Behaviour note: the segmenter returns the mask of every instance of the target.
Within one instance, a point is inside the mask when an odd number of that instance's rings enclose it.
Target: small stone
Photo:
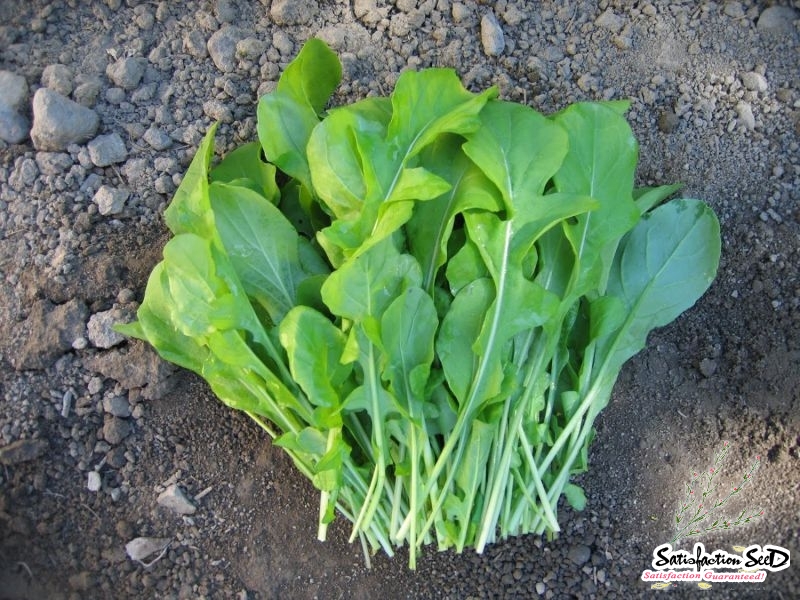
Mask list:
[[[678,127],[680,120],[674,111],[668,109],[661,111],[658,120],[658,129],[664,133],[673,133]]]
[[[88,310],[85,304],[76,298],[63,304],[55,305],[44,299],[34,304],[28,317],[21,328],[23,340],[10,358],[16,369],[44,369],[51,365],[66,352],[72,349],[73,342],[84,335],[86,321],[88,317]]]
[[[144,141],[156,150],[161,151],[168,149],[172,144],[172,140],[169,135],[157,127],[152,126],[146,130],[143,136]]]
[[[747,89],[763,93],[768,90],[768,84],[766,78],[758,72],[753,71],[751,72],[746,72],[741,76],[742,82]]]
[[[118,105],[125,101],[125,90],[119,87],[111,87],[106,90],[105,94],[105,98],[107,102],[114,105]]]
[[[219,100],[213,99],[204,103],[203,106],[204,113],[213,120],[229,123],[233,122],[233,116],[232,111]]]
[[[87,476],[87,489],[92,492],[98,492],[102,486],[102,482],[100,474],[96,471],[90,471]]]
[[[196,58],[202,59],[208,56],[207,41],[202,31],[198,29],[194,29],[186,34],[183,39],[183,49],[189,54]]]
[[[28,98],[28,86],[25,78],[12,72],[4,70],[0,70],[0,105],[3,105],[15,111],[17,111],[24,107]]]
[[[66,66],[62,64],[55,64],[46,66],[42,73],[41,81],[42,85],[67,97],[73,91],[74,83],[73,79],[74,77],[73,72]]]
[[[89,319],[87,327],[88,339],[95,347],[107,349],[122,343],[126,338],[112,328],[117,324],[129,321],[130,317],[128,312],[118,308],[108,310],[96,313],[92,315]]]
[[[0,449],[0,463],[7,466],[11,466],[36,459],[46,452],[49,447],[48,443],[44,440],[40,439],[22,439],[11,443]]]
[[[546,585],[542,582],[541,581],[536,583],[535,588],[536,591],[539,596],[544,595],[546,590]]]
[[[30,124],[27,118],[16,111],[0,103],[0,139],[10,144],[16,144],[20,143],[27,138],[30,130]]]
[[[521,11],[515,6],[510,6],[503,14],[503,18],[505,22],[509,25],[514,26],[519,25],[526,18],[526,14]]]
[[[772,6],[765,9],[761,14],[757,23],[757,28],[759,31],[770,32],[781,34],[792,33],[794,30],[794,22],[798,17],[797,13],[791,6]]]
[[[457,2],[453,4],[451,11],[453,19],[456,23],[462,23],[471,19],[473,13],[470,7],[460,2]]]
[[[126,397],[120,396],[114,396],[109,398],[104,398],[103,403],[103,407],[105,412],[110,414],[115,417],[124,418],[130,417],[131,413],[130,405]]]
[[[729,1],[724,4],[723,12],[728,16],[736,19],[745,17],[745,12],[740,2],[736,1]]]
[[[236,64],[236,46],[243,36],[239,29],[235,27],[226,25],[214,33],[209,39],[207,43],[207,48],[212,60],[217,68],[223,72],[231,72],[235,70]]]
[[[36,163],[40,171],[46,175],[58,175],[65,172],[71,168],[73,164],[73,159],[69,154],[60,152],[37,152],[35,158]]]
[[[136,88],[143,77],[147,64],[147,60],[142,57],[130,57],[128,58],[120,59],[108,66],[106,70],[106,74],[115,85],[126,90],[132,90]]]
[[[124,143],[121,137],[118,133],[114,132],[113,133],[99,136],[88,143],[88,149],[92,163],[99,167],[103,167],[122,162],[126,160],[127,156],[127,151]]]
[[[273,0],[270,10],[270,15],[274,23],[279,26],[296,25],[305,25],[311,23],[316,17],[318,10],[318,3],[312,0]]]
[[[177,484],[172,484],[163,492],[157,497],[157,503],[161,506],[168,508],[181,515],[190,515],[196,513],[196,507],[191,503]]]
[[[736,108],[739,124],[748,130],[754,130],[756,125],[752,107],[749,103],[742,101],[737,104]]]
[[[608,7],[595,21],[595,25],[602,28],[610,31],[614,33],[619,33],[623,27],[625,22],[624,18],[614,13],[612,9]]]
[[[578,544],[571,547],[567,556],[575,565],[580,566],[588,562],[591,557],[591,549],[587,546],[582,544]]]
[[[41,87],[34,95],[33,104],[33,127],[31,131],[31,137],[36,150],[55,151],[65,150],[67,146],[73,143],[82,143],[94,135],[99,125],[99,118],[96,112],[73,101],[54,91]]]
[[[157,552],[161,552],[168,546],[171,541],[169,538],[156,538],[138,537],[127,543],[125,547],[126,553],[132,560],[140,561],[152,555]]]
[[[699,369],[701,373],[704,377],[709,377],[713,376],[717,369],[717,362],[709,358],[705,358],[700,361],[699,365]]]
[[[255,60],[261,57],[266,52],[268,45],[264,40],[251,37],[238,41],[236,48],[237,55],[250,60]]]
[[[230,0],[217,0],[215,13],[219,21],[223,23],[229,23],[234,22],[237,18],[238,10],[234,3]]]
[[[103,437],[110,445],[119,445],[125,438],[129,436],[132,430],[131,423],[126,419],[112,416],[106,419],[103,428]]]
[[[95,194],[92,201],[98,206],[98,210],[102,216],[119,214],[123,209],[130,193],[126,190],[112,187],[108,185],[103,185]]]
[[[505,48],[505,42],[503,30],[497,20],[493,13],[486,13],[481,20],[481,42],[485,53],[489,56],[497,56],[501,55]]]

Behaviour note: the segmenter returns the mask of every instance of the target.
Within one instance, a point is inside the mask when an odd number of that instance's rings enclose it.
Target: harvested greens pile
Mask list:
[[[593,421],[608,401],[622,364],[644,346],[648,332],[675,319],[704,293],[715,276],[720,254],[719,222],[704,202],[682,199],[660,204],[679,187],[633,188],[638,146],[624,117],[626,102],[578,103],[548,118],[524,105],[498,100],[496,88],[476,95],[465,90],[454,72],[444,68],[402,73],[390,98],[370,98],[332,110],[325,108],[342,75],[339,61],[322,41],[310,40],[258,107],[258,141],[240,147],[211,169],[215,127],[208,133],[164,216],[173,234],[149,280],[137,321],[119,329],[149,342],[166,359],[202,375],[222,402],[244,411],[263,427],[320,491],[319,538],[338,511],[352,522],[352,537],[373,551],[407,545],[412,569],[422,544],[482,550],[487,544],[510,535],[559,531],[556,509],[561,496],[579,510],[587,500],[570,476],[585,471]]]

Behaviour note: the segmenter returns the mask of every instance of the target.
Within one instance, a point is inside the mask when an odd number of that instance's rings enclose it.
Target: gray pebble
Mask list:
[[[705,358],[700,361],[699,365],[699,369],[701,373],[704,377],[710,377],[716,372],[717,368],[717,362],[709,358]]]
[[[172,484],[163,492],[158,496],[157,501],[159,505],[167,508],[175,512],[180,515],[190,515],[196,513],[196,508],[189,500],[181,489],[177,484]]]
[[[503,31],[493,13],[486,13],[481,20],[481,42],[485,53],[489,56],[499,56],[505,48],[505,41]]]
[[[42,85],[67,97],[73,91],[74,83],[73,79],[74,77],[73,72],[66,66],[62,64],[52,64],[44,68],[41,79]]]
[[[37,152],[35,158],[36,163],[43,174],[48,175],[56,175],[66,172],[73,164],[73,160],[69,154],[58,152]]]
[[[157,127],[152,126],[147,129],[143,135],[143,140],[156,150],[162,151],[168,148],[172,145],[172,140],[169,135]]]
[[[122,343],[126,339],[119,333],[112,328],[118,323],[129,321],[129,315],[124,311],[117,308],[95,313],[90,317],[87,326],[88,339],[95,347],[107,349]]]
[[[233,122],[233,112],[219,100],[213,99],[203,103],[203,110],[205,114],[213,120],[229,123]]]
[[[7,466],[11,466],[37,459],[48,449],[49,445],[45,440],[39,439],[22,439],[11,443],[0,449],[0,463]]]
[[[96,112],[73,101],[54,91],[42,87],[34,94],[33,105],[33,127],[31,131],[31,137],[36,150],[57,151],[64,150],[69,144],[84,142],[95,134],[99,125],[99,118]]]
[[[311,23],[316,17],[318,10],[318,3],[312,0],[273,0],[270,10],[270,15],[274,23],[280,26],[293,25],[303,25]]]
[[[745,73],[741,76],[742,82],[747,89],[764,93],[768,88],[768,84],[766,78],[760,73],[753,71]]]
[[[80,79],[73,92],[73,97],[75,101],[84,106],[89,107],[93,106],[102,87],[102,84],[99,78],[95,76],[85,76],[76,78],[76,84]]]
[[[92,201],[97,205],[99,213],[105,216],[119,214],[123,209],[129,195],[127,190],[115,188],[104,184],[95,194]]]
[[[235,70],[236,64],[236,45],[243,36],[238,28],[230,26],[226,26],[214,33],[209,39],[207,44],[207,48],[212,60],[217,68],[223,72],[231,72]]]
[[[110,414],[115,417],[126,418],[131,416],[131,410],[127,398],[120,396],[116,396],[109,398],[104,398],[103,403],[103,408],[105,412]]]
[[[264,40],[251,37],[238,41],[236,48],[237,55],[250,60],[254,60],[260,58],[266,51],[269,45]]]
[[[140,561],[151,556],[157,552],[160,552],[172,541],[168,538],[156,538],[138,537],[127,543],[125,547],[126,553],[131,559]]]
[[[92,470],[87,475],[87,489],[91,492],[97,492],[101,489],[102,485],[102,480],[100,474],[96,471]]]
[[[238,10],[234,3],[230,0],[217,0],[215,13],[219,21],[223,23],[229,23],[234,22],[237,18]]]
[[[609,8],[595,20],[595,25],[601,28],[606,29],[614,33],[619,33],[625,22],[624,18],[614,13],[613,9]]]
[[[0,138],[6,142],[12,144],[18,144],[27,138],[30,130],[30,123],[26,117],[11,108],[0,103]]]
[[[112,416],[106,419],[103,428],[103,437],[109,444],[114,445],[120,444],[125,438],[129,436],[132,430],[132,426],[128,420]]]
[[[112,87],[107,89],[105,94],[105,98],[107,102],[114,105],[118,105],[125,101],[125,92],[122,88],[118,87]]]
[[[735,18],[742,18],[745,16],[745,12],[740,2],[731,0],[725,3],[723,10],[724,14],[730,17]]]
[[[103,167],[122,162],[126,160],[127,156],[127,151],[124,142],[118,133],[114,133],[98,136],[87,144],[91,162],[98,167]]]
[[[26,104],[28,97],[28,86],[24,77],[5,70],[0,70],[0,104],[16,111],[21,109]]]
[[[571,547],[567,556],[574,564],[580,566],[588,562],[591,557],[591,549],[587,546],[582,544],[578,544]]]
[[[183,39],[183,48],[185,52],[196,58],[202,59],[207,57],[208,55],[207,41],[202,31],[195,29],[188,32]]]
[[[546,587],[544,583],[540,581],[536,583],[535,588],[536,591],[539,596],[544,595],[546,590]]]
[[[751,104],[743,101],[737,104],[736,108],[739,124],[748,130],[754,130],[756,124]]]
[[[21,191],[32,186],[39,174],[39,169],[35,161],[29,158],[21,158],[16,161],[14,169],[9,178],[9,183],[12,188],[17,191]]]
[[[761,14],[757,22],[757,29],[760,31],[769,31],[775,33],[791,33],[794,29],[793,21],[799,17],[797,13],[791,6],[772,6],[765,9]]]
[[[136,88],[144,75],[147,64],[146,58],[140,57],[130,57],[118,60],[107,67],[106,74],[115,85],[126,90],[132,90]]]

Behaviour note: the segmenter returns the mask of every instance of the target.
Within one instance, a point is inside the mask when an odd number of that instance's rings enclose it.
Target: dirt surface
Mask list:
[[[785,2],[571,0],[563,2],[413,0],[144,2],[133,0],[28,2],[5,0],[0,7],[0,181],[0,598],[569,598],[634,598],[654,593],[641,578],[655,547],[671,539],[673,515],[692,470],[706,469],[726,440],[731,446],[722,481],[735,482],[758,455],[762,464],[729,512],[761,507],[765,515],[751,524],[699,539],[709,549],[772,543],[789,549],[796,561],[800,547],[800,25],[800,4]],[[367,570],[359,545],[349,545],[347,523],[336,521],[325,544],[315,541],[317,494],[255,424],[218,403],[201,380],[163,364],[142,344],[121,341],[108,333],[108,322],[131,317],[167,237],[161,214],[210,122],[221,119],[216,155],[254,137],[256,103],[306,39],[316,35],[328,41],[342,57],[346,73],[336,103],[388,92],[404,67],[453,66],[473,91],[497,83],[503,96],[551,113],[578,99],[631,98],[630,121],[641,145],[638,185],[685,182],[684,196],[706,199],[721,218],[724,251],[718,279],[704,299],[672,325],[653,334],[646,349],[626,365],[610,404],[597,421],[589,472],[581,478],[589,501],[582,514],[565,507],[558,513],[563,532],[552,541],[529,536],[497,543],[481,555],[425,552],[415,573],[407,570],[405,556],[375,556]],[[794,564],[757,584],[713,583],[718,598],[800,598],[800,571]],[[88,113],[46,115],[33,98],[44,87],[87,108]],[[125,548],[136,537],[163,539],[158,551],[134,562]],[[173,483],[185,495],[183,516],[157,500]],[[691,583],[677,583],[662,592],[687,597],[702,592]]]

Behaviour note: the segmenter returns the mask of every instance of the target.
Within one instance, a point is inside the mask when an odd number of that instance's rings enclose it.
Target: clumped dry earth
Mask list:
[[[796,2],[571,0],[559,2],[417,0],[140,2],[133,0],[4,1],[0,4],[0,404],[0,599],[79,598],[630,598],[655,594],[640,578],[656,546],[671,539],[673,513],[691,469],[706,468],[725,440],[732,448],[722,476],[730,483],[759,455],[762,465],[731,509],[764,508],[763,519],[702,540],[708,549],[759,543],[781,545],[799,557],[800,491],[800,7]],[[408,572],[404,556],[376,556],[367,570],[359,546],[347,544],[347,524],[336,523],[326,544],[315,541],[316,493],[252,422],[220,405],[198,378],[169,368],[142,345],[111,336],[108,323],[131,318],[167,237],[161,214],[208,125],[220,119],[217,156],[255,136],[255,104],[307,38],[314,36],[327,40],[343,59],[345,75],[337,103],[388,92],[403,68],[453,66],[473,91],[497,84],[503,96],[550,113],[580,99],[631,98],[629,118],[642,147],[638,184],[685,182],[684,194],[708,200],[723,223],[723,257],[718,278],[708,294],[675,324],[652,335],[647,349],[628,364],[598,425],[588,474],[581,478],[589,499],[585,512],[560,511],[563,532],[557,539],[519,538],[496,544],[483,555],[425,552],[416,572]],[[721,598],[794,598],[800,596],[799,568],[792,566],[757,584],[715,584],[710,592]],[[126,544],[137,537],[160,538],[167,547],[135,562],[126,553]],[[701,591],[685,582],[660,592],[684,597]]]

